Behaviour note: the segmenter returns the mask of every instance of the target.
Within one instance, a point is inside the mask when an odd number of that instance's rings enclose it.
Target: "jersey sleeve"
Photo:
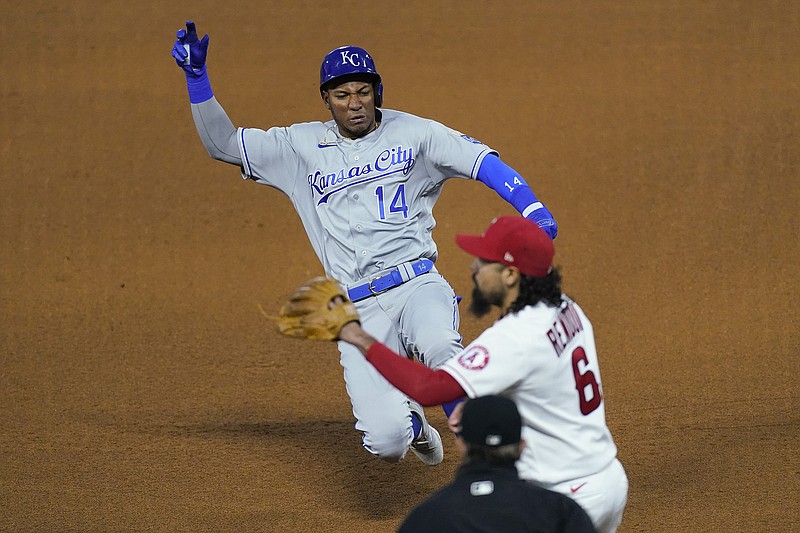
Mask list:
[[[487,330],[455,356],[439,368],[452,376],[470,397],[502,393],[514,387],[529,371],[532,363],[531,358],[510,332],[505,332],[496,325]]]
[[[425,139],[426,163],[428,171],[435,184],[440,184],[445,180],[452,177],[458,177],[476,179],[481,163],[486,155],[493,154],[497,155],[497,152],[475,139],[435,121],[429,121]]]
[[[448,373],[432,369],[417,361],[411,360],[394,352],[380,342],[375,342],[365,354],[365,358],[396,388],[424,406],[433,406],[456,400],[464,396],[464,392],[457,382]]]
[[[259,183],[274,187],[291,196],[296,185],[300,167],[300,159],[292,145],[290,128],[280,127],[276,127],[265,130],[253,128],[238,128],[236,134],[240,156],[242,161],[241,170],[243,179],[251,179]]]
[[[201,140],[209,155],[214,159],[237,165],[242,165],[236,143],[236,128],[216,98],[212,96],[211,98],[201,103],[191,105],[192,117]]]

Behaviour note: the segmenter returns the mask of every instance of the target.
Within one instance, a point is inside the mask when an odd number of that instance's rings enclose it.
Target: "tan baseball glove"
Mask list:
[[[346,293],[335,280],[324,277],[317,277],[310,280],[296,290],[289,298],[287,303],[281,307],[278,317],[267,316],[277,323],[280,333],[292,337],[326,341],[337,340],[342,327],[348,323],[360,320],[354,305],[349,299]]]

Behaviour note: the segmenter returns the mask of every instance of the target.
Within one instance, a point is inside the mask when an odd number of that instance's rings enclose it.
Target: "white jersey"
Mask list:
[[[564,296],[562,307],[556,308],[540,303],[504,317],[484,332],[478,338],[440,368],[452,375],[470,397],[492,394],[501,394],[515,400],[523,421],[522,436],[528,443],[517,465],[521,477],[542,484],[551,485],[596,473],[607,467],[616,457],[617,450],[606,424],[599,368],[592,325],[579,306]]]
[[[435,224],[432,211],[444,181],[451,177],[475,178],[483,158],[494,151],[478,141],[434,121],[398,111],[383,109],[379,127],[364,137],[353,140],[339,136],[334,122],[311,122],[264,130],[239,128],[237,134],[244,178],[277,188],[288,196],[299,214],[309,239],[327,274],[345,285],[407,261],[423,258],[437,260],[437,249],[431,235]]]

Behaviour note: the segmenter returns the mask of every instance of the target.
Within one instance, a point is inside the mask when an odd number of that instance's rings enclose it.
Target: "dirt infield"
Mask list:
[[[237,125],[263,127],[327,118],[317,90],[319,62],[328,49],[354,43],[370,50],[385,81],[384,105],[432,118],[484,141],[525,176],[559,220],[556,261],[563,266],[566,290],[586,309],[596,328],[608,417],[632,486],[621,532],[787,531],[800,529],[800,401],[793,371],[800,347],[800,243],[800,3],[773,1],[541,1],[357,3],[271,2],[194,2],[189,8],[156,2],[3,2],[0,20],[1,175],[0,186],[0,414],[0,531],[224,531],[393,532],[407,510],[450,479],[459,459],[449,439],[444,465],[429,469],[412,457],[394,467],[374,460],[361,450],[334,346],[281,339],[264,321],[255,304],[274,310],[295,286],[322,271],[288,200],[274,190],[241,180],[236,168],[209,159],[193,130],[183,78],[169,55],[175,32],[188,17],[211,36],[208,67],[215,92]],[[492,217],[512,209],[481,184],[450,180],[436,209],[439,268],[460,294],[469,294],[468,258],[453,243],[455,233],[480,231]],[[464,316],[463,334],[469,341],[490,323]],[[430,409],[432,423],[445,426],[440,409]]]

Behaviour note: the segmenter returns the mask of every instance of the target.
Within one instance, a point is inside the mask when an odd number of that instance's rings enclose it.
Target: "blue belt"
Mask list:
[[[372,278],[369,282],[349,288],[348,293],[349,298],[354,302],[373,296],[380,294],[400,285],[418,276],[432,271],[434,262],[428,259],[419,259],[419,260],[400,264],[387,273]]]

